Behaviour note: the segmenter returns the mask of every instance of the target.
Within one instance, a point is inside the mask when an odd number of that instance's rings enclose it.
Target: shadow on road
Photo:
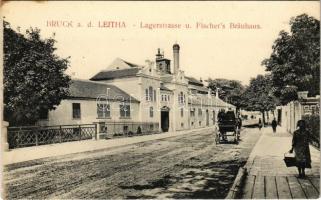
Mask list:
[[[166,198],[183,199],[207,199],[224,198],[228,191],[237,173],[239,168],[245,164],[245,161],[233,160],[229,161],[211,162],[200,166],[188,165],[180,166],[188,170],[182,173],[178,174],[165,175],[161,179],[142,185],[138,184],[134,185],[125,185],[119,186],[123,189],[137,190],[134,193],[138,195],[130,195],[126,197],[130,199],[145,198],[158,198],[158,195],[166,193]],[[158,188],[159,194],[153,194],[146,191],[147,190],[152,190]],[[141,191],[145,190],[145,192]]]

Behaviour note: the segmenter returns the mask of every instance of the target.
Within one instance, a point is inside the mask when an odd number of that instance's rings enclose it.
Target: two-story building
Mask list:
[[[70,96],[63,100],[57,108],[42,116],[45,118],[38,123],[42,125],[83,124],[99,123],[101,132],[113,133],[118,132],[136,131],[139,125],[145,130],[164,132],[204,127],[214,125],[217,118],[217,114],[220,109],[230,109],[235,110],[234,106],[227,103],[220,99],[208,88],[204,86],[203,82],[191,77],[187,77],[181,69],[179,63],[180,55],[179,57],[180,46],[177,44],[173,44],[173,66],[170,59],[165,58],[163,53],[158,49],[156,56],[155,62],[149,62],[144,65],[139,65],[117,58],[105,69],[99,72],[89,80],[72,80],[69,90]]]

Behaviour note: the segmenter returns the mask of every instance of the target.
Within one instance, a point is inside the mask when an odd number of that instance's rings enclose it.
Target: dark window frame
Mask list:
[[[81,104],[79,103],[72,103],[72,119],[81,119]],[[78,111],[78,112],[75,111],[79,110]],[[79,109],[78,107],[79,105]]]

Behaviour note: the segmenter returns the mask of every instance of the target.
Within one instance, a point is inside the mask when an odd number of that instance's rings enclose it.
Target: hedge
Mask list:
[[[314,144],[318,147],[320,147],[320,116],[315,114],[313,115],[306,115],[302,116],[302,119],[306,121],[307,130],[312,134],[312,144]]]

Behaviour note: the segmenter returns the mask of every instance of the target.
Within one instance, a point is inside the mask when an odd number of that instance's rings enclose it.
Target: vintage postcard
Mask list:
[[[6,199],[234,199],[307,199],[320,198],[320,1],[310,1],[119,1],[4,1],[1,6],[2,67],[1,148],[1,198]]]

